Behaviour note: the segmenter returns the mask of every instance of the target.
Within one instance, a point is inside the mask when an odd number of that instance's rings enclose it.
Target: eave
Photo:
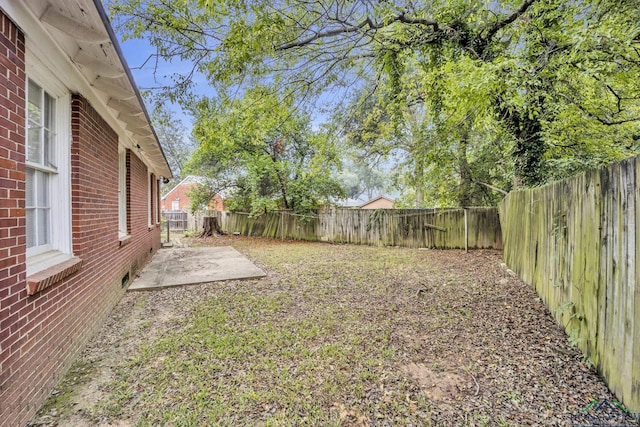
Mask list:
[[[122,143],[128,148],[135,150],[152,172],[167,178],[172,178],[172,174],[143,100],[100,0],[31,0],[27,2],[20,0],[0,0],[0,7],[23,29],[28,44],[38,46],[45,40],[54,48],[43,53],[43,61],[51,64],[52,69],[70,91],[81,94],[86,97],[118,134]]]

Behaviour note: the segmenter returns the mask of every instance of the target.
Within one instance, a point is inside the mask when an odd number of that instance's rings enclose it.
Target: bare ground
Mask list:
[[[69,426],[192,425],[513,425],[570,425],[570,416],[594,399],[614,398],[587,361],[570,343],[534,291],[502,266],[499,251],[435,251],[278,241],[229,236],[182,240],[185,245],[233,245],[269,273],[266,279],[207,284],[142,293],[128,293],[119,303],[99,334],[93,339],[32,424]]]

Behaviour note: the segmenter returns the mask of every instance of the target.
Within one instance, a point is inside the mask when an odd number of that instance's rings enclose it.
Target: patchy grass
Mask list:
[[[263,280],[219,283],[158,291],[147,294],[128,294],[122,304],[139,308],[138,334],[123,331],[120,344],[132,350],[114,365],[108,380],[100,385],[102,394],[86,413],[87,422],[143,425],[253,425],[276,426],[301,425],[470,425],[569,425],[569,413],[584,406],[593,398],[611,397],[605,386],[583,362],[532,290],[500,268],[500,254],[493,251],[428,251],[290,242],[229,237],[224,239],[193,240],[194,244],[234,244],[269,273]],[[88,347],[93,354],[99,353],[102,345],[99,339]]]
[[[386,379],[399,383],[385,393],[381,379],[385,366],[392,365],[395,350],[389,341],[390,325],[376,325],[366,322],[356,313],[342,313],[341,309],[327,305],[318,308],[312,313],[304,313],[288,293],[257,295],[247,290],[240,291],[207,300],[199,304],[181,329],[147,346],[120,372],[121,380],[110,403],[112,412],[125,407],[137,395],[136,406],[143,414],[139,421],[140,425],[174,424],[179,421],[186,425],[235,424],[241,422],[264,422],[271,425],[309,423],[327,425],[337,424],[350,413],[355,417],[371,413],[376,417],[408,422],[427,418],[428,410],[425,400],[411,407],[410,402],[418,399],[416,389],[399,378]],[[375,401],[366,398],[373,393],[383,395],[387,400]]]
[[[375,308],[358,301],[363,291],[373,296],[385,292],[385,285],[380,281],[369,283],[374,275],[406,263],[405,259],[390,251],[379,250],[385,256],[382,264],[362,253],[350,260],[320,259],[317,245],[288,245],[279,250],[265,251],[259,261],[280,277],[274,282],[246,282],[241,286],[221,291],[197,304],[175,330],[154,342],[142,347],[136,357],[120,368],[109,400],[96,412],[119,416],[133,410],[140,413],[139,425],[176,424],[191,425],[261,423],[268,425],[339,425],[344,422],[363,422],[370,419],[387,420],[399,424],[423,424],[430,419],[430,406],[418,387],[393,368],[399,348],[391,342],[392,320]],[[337,280],[337,271],[354,277]],[[279,286],[266,288],[262,286],[275,283]]]
[[[50,395],[40,411],[44,415],[38,424],[48,424],[53,423],[58,417],[63,419],[69,416],[74,406],[73,396],[75,390],[89,382],[99,367],[93,364],[81,360],[73,364],[73,365]]]

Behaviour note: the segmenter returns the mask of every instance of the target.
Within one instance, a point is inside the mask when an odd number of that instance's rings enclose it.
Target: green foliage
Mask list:
[[[516,140],[514,155],[517,173],[526,185],[536,185],[638,153],[638,145],[634,142],[640,130],[638,123],[640,115],[637,85],[633,82],[640,71],[637,8],[609,1],[581,2],[550,1],[538,4],[530,11],[530,24],[514,31],[518,48],[502,54],[499,60],[504,64],[502,77],[505,82],[499,96],[501,102],[498,111],[505,119],[504,123]],[[631,57],[634,64],[627,62]]]
[[[356,155],[353,159],[349,159],[343,163],[343,170],[338,173],[337,178],[341,185],[344,189],[348,198],[357,199],[363,196],[366,200],[370,200],[386,191],[389,183],[389,174],[380,167],[368,164],[360,159]],[[349,149],[345,147],[345,152]]]
[[[445,207],[483,205],[495,205],[501,195],[478,183],[488,183],[499,188],[509,188],[512,174],[509,158],[510,144],[493,116],[476,113],[491,108],[487,101],[493,78],[482,68],[489,68],[481,62],[466,59],[455,64],[448,63],[442,68],[425,69],[415,62],[411,72],[407,71],[402,79],[401,98],[414,101],[390,107],[392,94],[380,88],[373,96],[371,87],[365,87],[360,97],[355,98],[346,109],[352,113],[339,112],[345,123],[347,140],[363,159],[382,158],[394,164],[392,174],[395,185],[401,193],[397,204],[402,207]],[[400,120],[394,122],[392,109],[402,113]]]
[[[196,184],[187,190],[186,194],[190,201],[189,211],[193,214],[199,211],[206,211],[214,197],[225,191],[225,182],[221,182],[213,179],[202,177]]]
[[[375,227],[380,231],[382,228],[382,219],[384,215],[384,210],[380,209],[375,209],[377,210],[372,211],[367,220],[366,229],[368,231]]]
[[[191,0],[114,0],[111,8],[120,26],[132,37],[149,37],[161,59],[191,61],[195,72],[203,73],[222,94],[228,87],[242,92],[259,83],[275,85],[283,100],[293,96],[301,102],[326,93],[327,88],[359,92],[358,101],[352,104],[353,123],[344,118],[348,140],[361,152],[397,161],[396,181],[416,205],[494,204],[500,196],[492,188],[509,189],[513,186],[534,186],[640,152],[640,12],[635,3],[616,0],[529,0],[412,2],[339,2]],[[250,194],[271,192],[285,172],[262,169],[260,174],[246,174],[245,190]],[[191,105],[191,74],[176,76],[168,96]],[[259,117],[245,117],[226,124],[240,135]],[[250,204],[268,209],[275,199],[253,197]],[[197,114],[218,114],[213,106],[195,108]],[[254,98],[254,102],[271,105],[268,98]],[[283,195],[284,206],[290,201]]]
[[[331,176],[332,168],[337,166],[338,159],[331,142],[325,133],[311,130],[309,118],[295,109],[291,98],[282,98],[266,87],[260,86],[247,91],[243,99],[239,100],[223,97],[219,99],[202,98],[194,108],[195,121],[194,134],[199,144],[189,165],[190,170],[223,185],[229,192],[228,209],[241,210],[257,214],[278,209],[291,209],[297,213],[307,212],[316,208],[331,197],[343,195],[343,190]],[[199,204],[214,195],[219,189],[212,190],[215,186],[199,186],[192,194]]]

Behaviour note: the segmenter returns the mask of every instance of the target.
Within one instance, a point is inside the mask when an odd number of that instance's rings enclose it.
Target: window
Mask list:
[[[148,208],[148,219],[150,228],[153,224],[158,224],[160,219],[159,212],[157,208],[158,204],[158,182],[154,174],[150,173],[148,176],[149,199]]]
[[[27,110],[26,155],[26,201],[25,205],[26,213],[27,275],[35,272],[71,257],[70,214],[70,95],[53,82],[50,89],[40,82],[48,79],[31,77],[27,80]]]
[[[160,224],[161,219],[160,198],[160,180],[156,178],[155,183],[155,202],[156,210],[155,208],[156,214],[155,212],[156,218],[156,224]]]
[[[172,201],[172,210],[175,211],[180,211],[179,198],[177,199]]]
[[[49,188],[50,176],[58,173],[54,157],[55,149],[55,101],[48,93],[31,80],[28,80],[28,103],[27,118],[28,126],[27,137],[26,202],[27,248],[35,248],[40,247],[46,250],[51,243],[50,193]]]
[[[153,223],[153,175],[149,173],[148,176],[148,187],[147,185],[148,191],[148,223],[149,227],[151,227]]]
[[[118,192],[119,216],[119,237],[121,238],[128,235],[127,220],[127,185],[128,187],[127,178],[127,151],[123,146],[119,146],[119,169]]]

